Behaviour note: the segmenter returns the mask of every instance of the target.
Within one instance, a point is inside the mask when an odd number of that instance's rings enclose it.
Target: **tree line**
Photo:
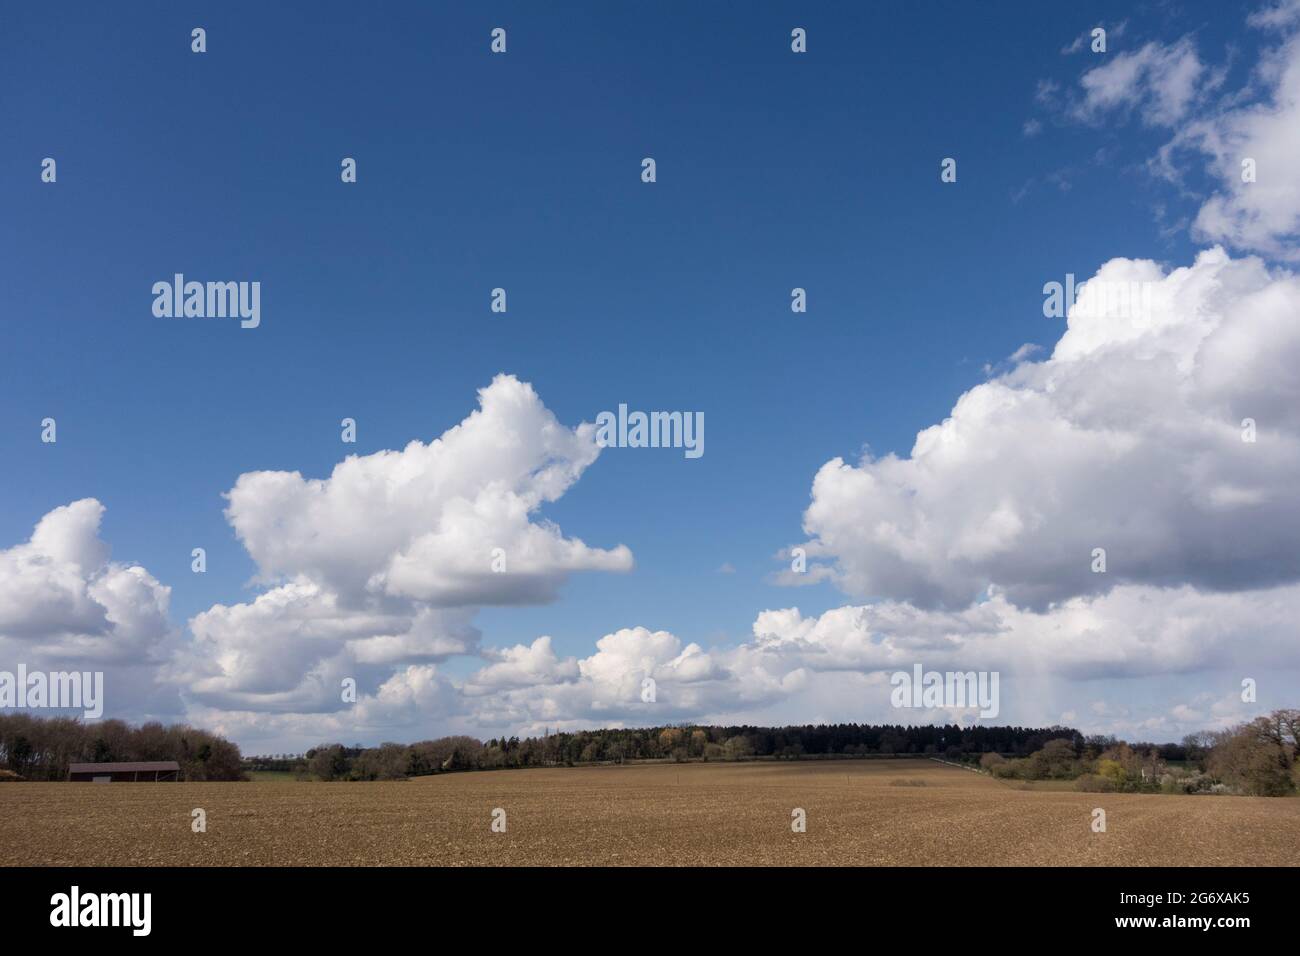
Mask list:
[[[87,724],[76,718],[60,717],[43,718],[26,713],[0,713],[0,765],[20,779],[41,781],[66,780],[72,763],[95,763],[174,760],[179,764],[181,780],[219,781],[244,779],[241,754],[236,745],[218,735],[183,724],[165,725],[152,721],[135,728],[120,720],[110,719]]]
[[[1288,796],[1300,790],[1300,709],[1282,709],[1231,728],[1188,735],[1181,744],[1128,743],[1114,737],[1092,736],[1081,740],[1054,739],[1027,757],[1009,759],[994,752],[980,757],[981,767],[998,778],[1030,780],[1074,780],[1082,790],[1109,792],[1228,793],[1262,796]]]
[[[322,780],[394,779],[444,772],[651,760],[744,760],[926,755],[975,764],[1000,778],[1074,780],[1086,790],[1236,793],[1269,796],[1288,795],[1300,789],[1300,709],[1283,709],[1235,727],[1192,734],[1176,744],[1129,743],[1112,736],[1086,736],[1069,727],[838,724],[765,727],[746,725],[683,725],[556,732],[539,736],[494,738],[485,742],[470,736],[449,736],[410,744],[386,743],[371,747],[324,744],[298,756],[241,758],[239,747],[220,736],[188,725],[151,722],[135,727],[114,719],[87,724],[76,718],[44,718],[25,713],[0,714],[0,768],[0,777],[34,780],[66,780],[70,763],[176,760],[186,781],[246,780],[245,770],[279,770]]]
[[[390,779],[452,771],[575,765],[640,760],[739,760],[759,758],[783,759],[907,755],[931,755],[957,759],[996,751],[1013,757],[1030,755],[1053,739],[1084,740],[1078,730],[1057,726],[1045,728],[833,724],[774,727],[689,725],[559,732],[538,737],[500,737],[484,742],[469,736],[451,736],[409,744],[386,743],[370,748],[333,743],[321,745],[296,758],[249,758],[245,769],[286,771],[322,780],[363,780]]]

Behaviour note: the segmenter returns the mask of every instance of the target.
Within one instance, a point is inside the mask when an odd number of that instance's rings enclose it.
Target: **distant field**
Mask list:
[[[666,765],[475,772],[380,783],[261,782],[254,784],[16,784],[0,787],[0,863],[11,865],[550,865],[554,864],[645,865],[1207,865],[1300,864],[1300,800],[1233,797],[1091,794],[1017,789],[970,772],[923,760]],[[1094,806],[1107,810],[1107,833],[1094,834],[1089,827]],[[191,809],[207,811],[207,833],[191,833]],[[791,809],[807,811],[807,833],[791,833]],[[492,833],[490,827],[494,807],[506,810],[507,832]]]

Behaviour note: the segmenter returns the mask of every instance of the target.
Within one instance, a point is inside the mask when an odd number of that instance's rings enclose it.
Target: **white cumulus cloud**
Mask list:
[[[145,660],[171,633],[167,613],[170,591],[140,566],[111,561],[108,546],[98,537],[104,506],[92,497],[53,509],[38,522],[29,541],[0,551],[0,649],[6,658],[15,657],[30,664],[62,660],[70,665]]]
[[[394,699],[416,703],[429,697],[414,680],[428,666],[452,656],[477,653],[480,634],[471,623],[479,607],[550,602],[570,573],[587,570],[628,571],[633,559],[627,547],[593,548],[537,516],[538,509],[565,493],[599,454],[591,423],[569,428],[559,423],[528,384],[502,374],[479,393],[479,409],[431,442],[411,441],[404,449],[345,458],[328,478],[312,479],[295,472],[257,472],[241,475],[229,493],[226,515],[270,588],[248,603],[215,606],[191,619],[192,642],[169,673],[202,706],[283,713],[341,711],[340,681],[352,676],[377,708]]]
[[[1300,552],[1293,546],[1300,528],[1294,481],[1300,467],[1300,381],[1293,371],[1300,358],[1300,280],[1288,273],[1271,273],[1256,258],[1236,260],[1217,248],[1201,254],[1192,266],[1166,272],[1154,262],[1118,259],[1105,264],[1069,316],[1067,330],[1048,359],[1026,363],[961,395],[946,421],[920,431],[909,456],[866,457],[854,464],[835,458],[818,471],[804,522],[808,553],[822,560],[842,589],[856,596],[893,598],[927,606],[965,607],[991,586],[1002,588],[1014,604],[1040,607],[1078,595],[1102,593],[1119,584],[1190,585],[1214,592],[1265,587],[1300,579]],[[1243,419],[1257,422],[1258,441],[1243,442]],[[1106,573],[1093,572],[1093,552],[1106,549]]]

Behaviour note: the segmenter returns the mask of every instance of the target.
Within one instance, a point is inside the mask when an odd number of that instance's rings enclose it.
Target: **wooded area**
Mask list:
[[[1081,733],[1070,728],[975,727],[835,724],[774,727],[736,726],[669,726],[552,733],[537,737],[491,739],[485,743],[469,736],[446,737],[410,744],[385,743],[373,748],[326,744],[294,757],[251,758],[246,769],[291,771],[326,780],[374,780],[459,770],[571,765],[634,760],[738,760],[754,758],[846,757],[922,754],[955,758],[992,752],[1028,756],[1054,738],[1083,741]]]
[[[371,747],[325,744],[301,754],[241,758],[238,746],[212,733],[188,726],[149,722],[137,728],[115,719],[88,724],[74,718],[39,718],[26,713],[0,715],[0,767],[25,780],[65,780],[72,762],[176,760],[184,781],[242,780],[247,771],[278,771],[320,780],[380,780],[447,772],[652,760],[825,759],[926,754],[975,765],[1002,779],[1073,780],[1088,790],[1236,793],[1269,796],[1289,795],[1300,788],[1300,710],[1284,709],[1233,728],[1190,735],[1178,744],[1128,743],[1111,736],[1086,736],[1069,727],[858,725],[846,724],[773,727],[688,725],[561,732],[535,737],[501,737],[484,742],[470,736],[449,736],[410,744],[386,743]]]
[[[240,750],[236,745],[214,734],[182,724],[167,726],[154,721],[135,728],[117,719],[85,723],[75,718],[43,718],[24,713],[0,714],[0,764],[25,780],[52,781],[67,780],[69,764],[138,761],[175,760],[180,766],[181,780],[201,781],[236,780],[243,779]]]
[[[1101,792],[1229,793],[1259,796],[1288,796],[1300,789],[1300,709],[1281,709],[1236,727],[1187,735],[1181,745],[1130,744],[1113,737],[1087,737],[1082,743],[1059,740],[1049,741],[1042,749],[1026,758],[1009,760],[997,754],[987,754],[979,760],[982,768],[999,778],[1031,780],[1076,780],[1080,789]]]

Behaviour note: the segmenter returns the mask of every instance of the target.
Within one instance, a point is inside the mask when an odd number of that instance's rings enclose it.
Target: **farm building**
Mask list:
[[[175,781],[179,780],[179,764],[174,761],[146,761],[142,762],[74,763],[69,766],[69,780],[75,782],[154,782]]]

